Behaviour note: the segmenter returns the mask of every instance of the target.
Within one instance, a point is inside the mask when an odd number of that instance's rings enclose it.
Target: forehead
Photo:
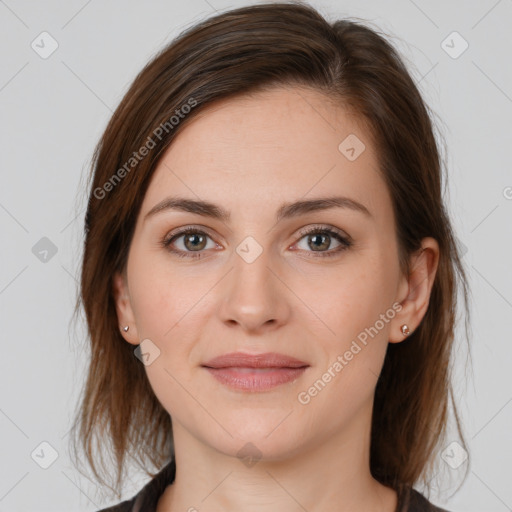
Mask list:
[[[295,87],[280,88],[220,101],[201,110],[174,140],[163,156],[153,175],[143,203],[142,213],[147,212],[155,203],[169,195],[177,195],[205,199],[225,204],[228,200],[233,207],[249,211],[257,203],[259,208],[307,196],[313,197],[342,194],[368,204],[389,201],[378,167],[378,162],[369,136],[358,119],[318,91]]]

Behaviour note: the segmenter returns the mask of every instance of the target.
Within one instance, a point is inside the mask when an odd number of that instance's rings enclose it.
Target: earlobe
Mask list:
[[[439,258],[439,247],[437,241],[430,237],[422,239],[422,246],[417,252],[412,255],[409,276],[403,276],[399,292],[400,304],[403,306],[392,322],[389,342],[394,343],[400,342],[407,338],[418,327],[427,311],[431,293],[438,266]]]
[[[137,346],[139,343],[135,321],[125,276],[118,272],[116,272],[113,277],[112,284],[113,297],[115,302],[118,321],[120,331],[124,339],[129,343]]]

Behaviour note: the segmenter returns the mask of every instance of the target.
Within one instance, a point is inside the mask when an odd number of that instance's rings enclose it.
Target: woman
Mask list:
[[[132,456],[153,478],[135,497],[107,510],[172,512],[179,511],[407,511],[440,510],[412,486],[432,479],[434,461],[447,444],[445,437],[450,390],[450,367],[459,284],[467,307],[466,280],[442,197],[441,164],[429,112],[399,56],[383,37],[361,24],[344,20],[328,23],[314,8],[298,3],[273,3],[246,7],[219,14],[184,32],[142,69],[112,117],[95,153],[86,224],[80,295],[91,339],[91,361],[75,430],[98,481],[108,484],[97,469],[109,469],[93,446],[95,439],[113,455],[116,465],[115,490],[120,488],[126,456]],[[148,463],[159,469],[158,474],[148,471]],[[462,447],[464,442],[454,406]]]

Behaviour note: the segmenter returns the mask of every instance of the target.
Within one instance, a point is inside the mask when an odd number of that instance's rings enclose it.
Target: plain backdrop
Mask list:
[[[112,113],[138,71],[154,53],[184,29],[218,11],[253,3],[244,1],[206,0],[136,2],[119,0],[26,1],[0,0],[0,142],[0,225],[1,231],[0,304],[2,345],[0,403],[0,511],[94,511],[107,505],[98,488],[71,465],[68,449],[68,433],[86,368],[83,325],[73,329],[70,323],[78,282],[85,203],[85,178],[94,147]],[[512,360],[512,209],[511,134],[512,92],[511,40],[512,0],[453,1],[391,0],[315,1],[310,2],[331,20],[344,17],[360,17],[387,33],[401,53],[426,100],[436,114],[447,145],[446,159],[449,176],[447,201],[472,287],[472,368],[468,367],[464,340],[459,341],[455,386],[471,457],[468,478],[456,494],[454,483],[466,468],[467,461],[454,470],[445,463],[446,481],[430,499],[454,512],[503,512],[512,509],[512,380],[510,368]],[[132,496],[148,480],[144,474],[133,471],[124,491],[124,500]]]

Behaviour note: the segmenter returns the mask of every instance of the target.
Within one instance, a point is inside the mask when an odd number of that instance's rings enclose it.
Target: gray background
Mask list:
[[[0,226],[1,230],[0,306],[2,338],[0,420],[1,439],[0,511],[93,511],[107,505],[96,486],[72,467],[68,453],[68,432],[84,373],[83,325],[75,329],[69,324],[77,286],[85,199],[84,181],[95,143],[132,79],[150,57],[182,30],[215,12],[253,2],[217,0],[159,1],[142,2],[111,0],[26,2],[11,0],[0,1],[0,68],[1,152]],[[448,203],[458,237],[463,247],[473,295],[472,342],[473,371],[466,370],[467,354],[461,342],[456,367],[457,394],[472,458],[468,479],[454,496],[457,481],[468,462],[454,470],[441,460],[447,473],[432,500],[454,512],[512,510],[512,393],[510,365],[512,358],[512,273],[510,269],[512,241],[512,210],[511,135],[512,91],[511,40],[512,0],[460,1],[317,1],[310,2],[331,19],[345,16],[365,18],[390,35],[405,58],[425,98],[442,121],[440,127],[448,147],[446,157],[450,176]],[[139,490],[147,478],[133,470],[124,490],[124,500]],[[59,46],[47,59],[40,56],[51,49],[51,38],[39,35],[46,30]],[[39,443],[48,442],[59,456],[46,470],[39,466],[51,463],[52,449]],[[470,46],[460,55],[465,40]]]

